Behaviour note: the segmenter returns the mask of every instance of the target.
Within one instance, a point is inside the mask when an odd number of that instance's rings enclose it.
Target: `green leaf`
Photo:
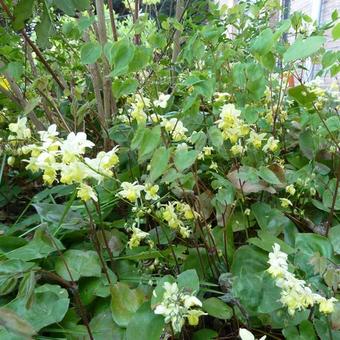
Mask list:
[[[151,153],[156,149],[160,142],[161,136],[161,128],[158,124],[158,126],[155,126],[151,129],[146,129],[143,135],[143,137],[139,146],[139,153],[138,158],[140,162],[142,162],[151,157]]]
[[[32,16],[33,12],[33,8],[35,0],[20,0],[14,8],[13,14],[14,18],[13,25],[14,30],[18,31],[23,29],[25,25],[26,20],[27,20]]]
[[[276,236],[280,234],[285,228],[289,227],[294,226],[290,219],[283,214],[280,210],[274,209],[269,205],[265,203],[261,202],[257,202],[251,205],[251,209],[259,225],[262,230],[267,231]]]
[[[128,79],[124,80],[116,79],[112,84],[112,88],[114,96],[118,99],[121,97],[126,96],[135,92],[138,86],[138,82],[134,79]]]
[[[223,145],[223,137],[221,131],[215,126],[211,126],[208,130],[208,136],[210,141],[212,145],[218,149],[219,148]]]
[[[312,257],[318,253],[323,256],[329,259],[332,259],[333,250],[330,242],[327,238],[320,235],[309,233],[300,233],[296,235],[296,240],[295,245],[297,252],[294,260],[295,264],[303,270],[309,275],[313,275],[314,271],[313,265],[310,261]]]
[[[267,182],[271,184],[278,185],[276,184],[281,184],[280,180],[278,178],[269,168],[263,166],[262,165],[258,171],[258,175]]]
[[[233,314],[233,309],[224,302],[221,300],[215,297],[211,297],[203,301],[203,304],[202,309],[210,315],[216,318],[224,320],[228,320],[232,318]]]
[[[66,280],[70,281],[72,279],[76,281],[81,277],[101,277],[101,268],[99,259],[97,253],[94,251],[84,251],[80,250],[70,249],[65,252],[62,257],[58,257],[55,264],[55,272]],[[70,275],[65,265],[64,261],[65,261],[72,277],[70,279]]]
[[[331,51],[326,51],[322,58],[322,64],[323,68],[325,68],[329,67],[335,63],[337,62],[338,57],[338,53]]]
[[[340,38],[340,22],[338,22],[332,30],[332,34],[333,40],[336,40]]]
[[[115,323],[113,321],[111,312],[107,310],[96,315],[92,318],[89,325],[95,340],[109,339],[112,340],[125,340],[125,331],[121,328]]]
[[[295,61],[299,59],[303,59],[308,57],[317,52],[322,46],[325,42],[326,38],[322,36],[314,36],[304,39],[297,39],[287,50],[284,54],[283,57],[284,62],[287,63]]]
[[[119,282],[114,285],[111,290],[111,308],[113,320],[121,327],[127,327],[130,321],[144,301],[144,294],[142,290],[138,288],[134,289],[130,289],[128,285],[124,283]]]
[[[309,159],[313,159],[315,158],[317,149],[316,142],[315,134],[310,130],[307,130],[300,133],[299,138],[299,144],[302,154]]]
[[[182,171],[192,166],[194,163],[198,155],[198,152],[194,150],[176,150],[174,161],[176,168],[180,171]]]
[[[322,201],[325,207],[329,208],[330,210],[333,205],[333,201],[337,186],[336,181],[337,183],[337,179],[335,178],[334,178],[329,181],[327,186],[322,196]],[[340,210],[340,191],[338,188],[337,192],[337,196],[336,194],[334,209],[336,210]]]
[[[112,56],[110,61],[111,65],[114,64],[114,68],[112,72],[109,74],[113,77],[115,77],[122,74],[127,73],[129,64],[132,59],[133,59],[134,53],[134,47],[131,42],[127,39],[123,39],[116,42],[114,43],[111,52],[112,50]]]
[[[62,250],[65,248],[60,241],[49,234],[45,230],[38,229],[35,234],[34,238],[29,243],[6,254],[7,258],[12,259],[16,259],[26,261],[30,261],[36,259],[45,258],[50,254],[58,250]]]
[[[62,320],[68,309],[69,305],[69,298],[66,290],[56,285],[45,284],[35,289],[34,293],[33,304],[28,310],[26,307],[26,303],[25,299],[16,299],[11,301],[6,307],[14,311],[20,317],[27,321],[32,326],[35,331],[38,331],[44,327]]]
[[[40,48],[46,48],[48,44],[50,35],[52,34],[54,30],[49,11],[48,7],[46,5],[46,1],[44,1],[43,4],[43,12],[40,19],[39,23],[36,25],[35,30],[37,37],[37,43]]]
[[[92,277],[85,279],[81,280],[79,285],[80,295],[81,299],[85,305],[87,305],[94,301],[96,297],[101,297],[105,298],[110,296],[110,285],[107,278],[103,273],[101,277]],[[117,282],[117,278],[115,274],[108,268],[108,272],[110,279],[111,283],[114,284]]]
[[[314,92],[310,92],[308,87],[304,85],[299,85],[288,90],[289,95],[293,98],[300,104],[307,107],[311,107],[313,103],[317,98],[316,94]]]
[[[92,41],[93,42],[88,42],[84,44],[81,48],[80,52],[81,62],[84,64],[94,64],[98,59],[101,55],[102,50],[101,46],[98,42]]]
[[[330,228],[329,232],[329,236],[328,236],[333,247],[335,252],[338,254],[340,254],[340,224],[339,224],[335,226],[331,228]]]
[[[167,169],[170,157],[170,150],[165,147],[159,147],[154,153],[151,159],[150,164],[150,181],[153,182],[163,174],[166,170]]]
[[[256,273],[265,271],[268,267],[267,263],[268,259],[267,255],[262,251],[254,247],[245,245],[246,246],[242,246],[235,251],[233,262],[231,267],[231,271],[235,276],[240,274],[242,268],[246,268],[249,273]]]
[[[134,50],[134,52],[133,57],[129,63],[128,71],[131,72],[135,72],[140,70],[147,66],[150,63],[152,55],[152,49],[144,47],[145,46],[136,46]]]
[[[199,278],[195,269],[191,269],[185,271],[178,275],[177,279],[178,285],[179,288],[188,291],[191,295],[195,292],[197,293],[199,290],[200,285],[199,282]]]
[[[127,326],[126,335],[126,340],[160,340],[165,324],[164,323],[164,319],[162,316],[154,314],[150,307],[150,302],[145,302],[137,311],[133,316]]]
[[[31,325],[26,321],[21,318],[15,313],[11,310],[6,308],[0,308],[0,324],[7,329],[7,330],[20,335],[24,338],[29,337],[35,335],[35,332]]]
[[[54,0],[53,2],[55,6],[62,10],[66,14],[71,16],[75,16],[75,10],[82,11],[86,10],[89,6],[89,0]]]
[[[257,36],[252,44],[250,49],[253,54],[264,55],[268,53],[271,49],[274,43],[274,36],[272,30],[269,28],[267,28],[264,30]]]
[[[7,66],[7,70],[8,74],[16,80],[19,80],[22,75],[24,70],[23,67],[22,63],[18,62],[10,62]]]
[[[35,263],[31,262],[25,262],[21,260],[8,260],[0,262],[0,276],[7,275],[14,275],[19,276],[35,267]]]

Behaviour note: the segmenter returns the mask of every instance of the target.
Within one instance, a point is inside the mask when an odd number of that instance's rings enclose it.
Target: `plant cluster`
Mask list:
[[[125,1],[127,16],[120,17],[113,10],[112,1],[68,0],[21,0],[16,3],[0,0],[0,122],[1,126],[0,213],[0,338],[12,340],[31,338],[58,339],[189,339],[200,340],[233,338],[250,339],[337,339],[340,335],[339,285],[340,281],[340,146],[339,85],[335,82],[326,89],[319,80],[327,76],[335,79],[340,70],[340,51],[325,51],[326,34],[336,41],[340,38],[339,16],[335,10],[329,21],[319,26],[303,13],[292,13],[288,19],[280,20],[274,15],[281,9],[277,0],[241,1],[231,9],[204,1],[177,0],[174,16],[161,15],[162,1]],[[308,65],[318,65],[316,79],[309,82]]]

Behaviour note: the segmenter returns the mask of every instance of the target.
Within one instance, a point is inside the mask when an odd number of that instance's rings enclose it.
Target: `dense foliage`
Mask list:
[[[319,77],[336,77],[340,70],[340,51],[325,51],[326,34],[335,40],[340,39],[340,25],[337,11],[323,26],[318,26],[306,15],[296,12],[284,21],[277,20],[278,2],[273,0],[244,1],[229,9],[204,1],[177,1],[169,17],[162,14],[162,5],[157,0],[127,1],[120,17],[112,11],[112,2],[81,0],[32,0],[0,1],[0,116],[1,122],[0,213],[0,339],[137,339],[141,340],[174,339],[265,339],[340,339],[340,305],[337,299],[340,279],[340,149],[339,87],[335,82],[326,91],[317,80],[309,81],[311,65]]]

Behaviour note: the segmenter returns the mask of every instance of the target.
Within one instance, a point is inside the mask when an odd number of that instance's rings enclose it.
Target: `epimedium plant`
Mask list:
[[[340,39],[337,11],[323,26],[316,26],[308,16],[298,12],[282,22],[274,18],[280,7],[276,1],[241,2],[232,8],[219,8],[213,3],[176,1],[174,16],[159,15],[162,5],[155,1],[124,3],[129,16],[121,18],[114,12],[111,0],[106,7],[103,1],[20,1],[15,4],[0,0],[3,16],[0,55],[0,98],[2,126],[1,206],[5,208],[2,218],[0,277],[0,335],[7,339],[37,338],[90,339],[195,339],[236,338],[337,339],[339,335],[339,200],[339,89],[335,83],[327,91],[316,82],[306,82],[307,63],[320,64],[318,75],[335,77],[339,71],[339,53],[324,50],[325,36],[330,31],[333,40]]]

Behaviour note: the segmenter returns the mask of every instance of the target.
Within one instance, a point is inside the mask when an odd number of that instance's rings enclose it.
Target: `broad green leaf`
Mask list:
[[[62,257],[58,257],[55,263],[55,272],[66,280],[70,281],[72,279],[76,281],[81,277],[101,277],[101,267],[99,259],[97,253],[94,251],[87,251],[72,249],[65,251]],[[65,261],[69,270],[68,272],[64,262]],[[71,273],[72,278],[69,277]]]
[[[17,284],[18,280],[15,276],[0,276],[0,296],[3,296],[8,294],[15,290],[17,288]]]
[[[38,229],[35,233],[34,238],[29,243],[6,254],[6,257],[10,259],[14,259],[26,261],[30,261],[36,259],[45,258],[50,254],[59,250],[63,250],[65,248],[60,241],[52,236],[48,232],[44,230]]]
[[[61,321],[68,310],[69,304],[69,300],[67,291],[59,286],[55,285],[45,284],[35,289],[34,293],[33,304],[28,310],[26,307],[26,303],[25,299],[14,299],[7,305],[5,307],[12,310],[31,325],[35,331],[37,331],[51,324]]]
[[[20,335],[24,338],[29,337],[35,335],[35,331],[29,323],[18,316],[16,313],[9,309],[5,308],[0,308],[0,324],[8,330],[16,334]]]
[[[115,65],[114,66],[113,70],[110,75],[113,77],[115,77],[122,74],[127,73],[129,64],[132,59],[134,55],[134,45],[127,39],[123,39],[116,42],[114,43],[112,49],[112,56],[110,61],[111,65]]]
[[[307,130],[300,133],[299,138],[299,145],[303,155],[309,159],[314,159],[316,155],[317,147],[317,142],[315,134],[310,130]]]
[[[14,30],[18,31],[23,29],[25,25],[26,20],[30,19],[33,13],[33,9],[35,1],[36,0],[19,0],[19,2],[15,5],[13,13],[14,18],[13,25]]]
[[[218,149],[219,148],[223,145],[223,137],[221,131],[215,126],[211,126],[208,131],[208,136],[210,141],[212,145]]]
[[[35,30],[37,37],[37,43],[40,48],[46,48],[48,44],[50,35],[52,35],[53,31],[54,31],[53,26],[53,25],[49,11],[49,9],[46,5],[46,3],[44,0],[43,5],[43,12],[40,19],[40,22],[36,25]]]
[[[282,251],[288,254],[293,254],[295,250],[291,247],[285,242],[274,236],[270,233],[267,231],[263,230],[259,230],[258,233],[259,238],[250,238],[249,237],[248,242],[255,245],[260,248],[268,252],[271,252],[274,244],[277,243],[280,245]]]
[[[148,65],[151,59],[152,55],[152,49],[144,47],[145,46],[136,46],[134,50],[133,58],[131,59],[129,63],[128,70],[130,72],[134,72],[138,71],[142,69]]]
[[[170,150],[165,147],[159,147],[154,153],[151,159],[150,164],[150,181],[153,182],[161,176],[166,170],[167,169],[170,157]]]
[[[138,157],[140,162],[144,161],[149,158],[151,157],[151,153],[156,149],[160,142],[161,136],[161,128],[160,126],[156,126],[151,129],[146,129],[140,144],[139,147],[139,153]]]
[[[281,184],[280,180],[278,178],[269,168],[263,166],[262,165],[258,171],[258,175],[267,182],[271,184],[278,185],[276,184]]]
[[[18,62],[10,62],[7,66],[7,70],[8,74],[16,80],[19,80],[22,75],[24,70],[23,67],[22,63]]]
[[[299,85],[288,90],[289,95],[292,97],[300,104],[307,107],[311,107],[313,103],[317,98],[316,94],[315,93],[310,91],[305,85]]]
[[[332,259],[333,250],[330,242],[327,238],[320,235],[309,233],[300,233],[296,235],[296,241],[295,245],[297,252],[294,260],[296,265],[299,267],[309,275],[313,275],[314,271],[313,266],[310,261],[312,257],[318,253],[328,259]]]
[[[332,30],[332,34],[333,40],[336,40],[340,38],[340,23],[338,22]]]
[[[336,62],[338,58],[338,53],[337,53],[333,51],[326,51],[322,58],[322,64],[323,68],[325,68],[329,67],[335,63],[337,63]]]
[[[15,275],[19,276],[32,269],[36,266],[35,263],[31,262],[27,262],[20,260],[14,260],[10,259],[5,261],[0,262],[0,276],[7,275]]]
[[[251,209],[261,229],[270,233],[276,236],[280,234],[286,228],[290,226],[294,226],[290,219],[283,214],[280,210],[274,209],[269,205],[265,203],[261,202],[257,202],[251,205]]]
[[[82,279],[79,285],[80,296],[84,304],[87,305],[95,300],[96,297],[100,297],[105,298],[110,296],[110,285],[107,279],[106,275],[102,274],[101,277],[91,277],[86,279]],[[115,274],[108,268],[108,271],[111,283],[114,284],[117,282],[117,278]]]
[[[198,152],[194,150],[176,150],[174,161],[176,167],[179,171],[183,171],[193,165],[198,155]]]
[[[135,92],[138,86],[138,82],[134,79],[129,79],[123,80],[117,79],[112,83],[112,87],[113,93],[114,95],[117,99],[121,97],[126,96]]]
[[[25,245],[27,242],[25,239],[13,236],[1,236],[0,239],[0,253],[4,253],[9,252],[15,249]]]
[[[199,278],[195,269],[191,269],[185,271],[178,275],[177,280],[179,289],[185,289],[183,290],[187,291],[192,294],[195,292],[197,293],[199,290],[200,285],[199,282]]]
[[[287,63],[295,61],[299,59],[303,59],[310,56],[318,51],[326,41],[326,38],[322,36],[313,36],[305,39],[297,39],[287,50],[284,54],[283,57],[284,62]]]
[[[150,307],[150,302],[145,302],[137,311],[133,316],[127,326],[126,333],[126,340],[158,340],[160,339],[165,325],[163,317],[154,313]]]
[[[111,290],[111,308],[113,320],[121,327],[127,327],[130,321],[144,301],[144,295],[143,291],[139,288],[134,289],[130,289],[128,285],[124,283],[116,283]]]
[[[337,185],[336,184],[337,179],[335,178],[334,178],[329,181],[327,186],[322,196],[322,201],[325,207],[329,208],[330,209],[333,205],[333,201],[336,190]],[[337,196],[336,194],[334,209],[336,210],[340,210],[340,191],[338,188],[337,192]]]
[[[84,64],[94,64],[98,59],[101,55],[102,51],[101,45],[97,42],[93,41],[92,42],[88,42],[83,45],[80,50],[80,54],[81,62]]]
[[[112,315],[110,311],[103,311],[92,318],[89,325],[94,337],[94,340],[101,340],[105,339],[116,340],[125,340],[125,329],[121,328],[115,323],[113,322]]]
[[[78,11],[82,11],[86,10],[89,6],[90,3],[89,0],[53,0],[54,5],[60,9],[68,15],[73,16],[75,15],[75,11],[78,10]]]
[[[224,302],[221,300],[215,297],[211,297],[203,301],[203,304],[202,309],[210,315],[216,318],[224,320],[228,320],[232,318],[233,314],[233,309]]]
[[[330,228],[329,232],[329,236],[328,236],[333,247],[335,252],[338,254],[340,254],[340,224],[339,224],[335,226],[331,228]]]
[[[255,39],[251,46],[251,51],[253,54],[264,55],[268,53],[271,49],[274,43],[274,36],[272,30],[269,28],[267,28],[261,32]]]
[[[252,246],[242,246],[235,251],[233,262],[231,267],[231,271],[235,276],[240,274],[243,267],[250,273],[256,273],[265,271],[268,267],[267,263],[268,259],[267,255],[262,251]]]

